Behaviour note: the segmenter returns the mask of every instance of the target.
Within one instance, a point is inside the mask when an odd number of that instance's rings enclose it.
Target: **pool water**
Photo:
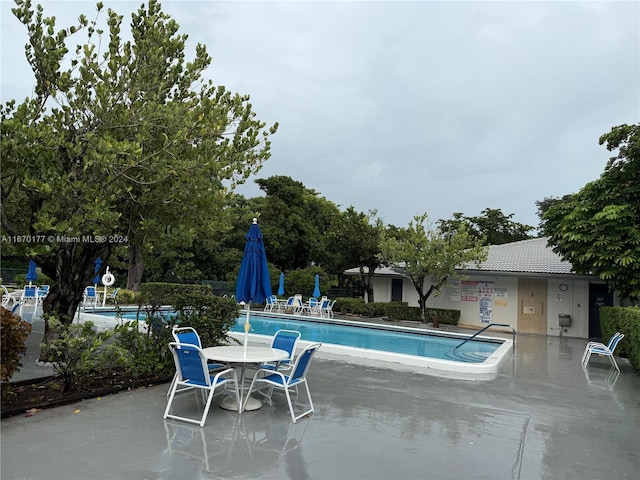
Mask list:
[[[466,338],[455,338],[418,332],[405,332],[373,327],[369,323],[366,327],[341,324],[336,321],[325,322],[292,318],[269,317],[251,314],[250,319],[251,328],[250,333],[273,336],[277,330],[284,329],[300,331],[302,340],[340,345],[365,349],[378,350],[403,354],[469,363],[481,363],[498,349],[500,342],[484,341],[470,341],[456,349]],[[247,316],[241,315],[231,329],[232,332],[244,332],[244,323]]]
[[[251,334],[273,336],[277,330],[284,329],[300,331],[302,341],[322,343],[373,351],[388,352],[460,364],[482,364],[504,344],[500,339],[488,340],[472,340],[461,345],[468,336],[448,335],[444,333],[424,332],[417,329],[407,329],[403,331],[373,324],[357,325],[352,322],[337,320],[322,320],[304,317],[250,314]],[[237,334],[243,334],[246,315],[243,313],[229,331]],[[136,312],[122,312],[121,317],[124,321],[136,319]],[[101,315],[115,316],[114,312],[100,312]]]

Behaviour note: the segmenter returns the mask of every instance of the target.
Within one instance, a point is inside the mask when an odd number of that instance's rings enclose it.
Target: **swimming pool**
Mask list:
[[[313,342],[323,342],[322,352],[349,356],[361,359],[373,359],[388,362],[393,362],[421,368],[473,374],[496,373],[502,363],[510,354],[513,341],[499,338],[481,337],[468,342],[456,349],[470,335],[405,327],[389,326],[364,322],[274,314],[259,312],[250,315],[251,330],[249,334],[249,341],[269,343],[274,333],[281,328],[301,331],[300,349]],[[240,341],[244,340],[244,323],[246,316],[242,312],[229,332],[230,336]],[[135,319],[135,312],[122,314],[124,319]],[[100,312],[100,315],[89,315],[104,319],[108,312]],[[86,318],[95,322],[97,318]]]

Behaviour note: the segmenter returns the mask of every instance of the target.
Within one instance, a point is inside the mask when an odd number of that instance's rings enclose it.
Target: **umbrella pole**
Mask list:
[[[249,301],[246,305],[246,317],[244,327],[245,334],[244,343],[244,350],[243,352],[245,357],[246,357],[248,342],[248,333],[251,327],[249,322],[250,310],[250,303]]]

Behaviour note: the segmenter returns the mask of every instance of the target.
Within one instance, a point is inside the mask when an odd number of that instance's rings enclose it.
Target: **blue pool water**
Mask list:
[[[251,314],[250,319],[251,333],[273,336],[278,329],[287,329],[300,331],[302,340],[325,343],[426,357],[469,363],[480,363],[497,350],[501,343],[495,342],[474,340],[466,343],[454,351],[456,347],[462,343],[464,339],[418,332],[412,333],[372,327],[354,326],[338,323],[337,321],[325,322],[292,318],[269,317]],[[230,329],[234,332],[244,332],[245,315],[237,319],[236,324]]]
[[[466,338],[454,337],[417,331],[408,332],[376,327],[371,324],[364,326],[354,326],[338,320],[322,321],[292,317],[265,316],[252,313],[250,317],[251,329],[250,333],[271,336],[278,330],[283,329],[300,331],[302,341],[316,342],[388,352],[466,363],[482,363],[501,346],[501,341],[472,340],[457,348]],[[245,314],[236,319],[236,324],[229,330],[232,332],[244,333]],[[125,312],[120,316],[126,320],[136,320],[136,312]]]

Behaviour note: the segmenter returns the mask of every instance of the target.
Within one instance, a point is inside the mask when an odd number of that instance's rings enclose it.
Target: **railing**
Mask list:
[[[512,331],[512,337],[513,353],[515,353],[516,343],[516,331],[512,326],[508,324],[503,324],[491,323],[486,326],[458,345],[454,349],[454,354],[457,349],[477,336],[486,330],[490,328],[495,326],[506,327],[510,328]]]

